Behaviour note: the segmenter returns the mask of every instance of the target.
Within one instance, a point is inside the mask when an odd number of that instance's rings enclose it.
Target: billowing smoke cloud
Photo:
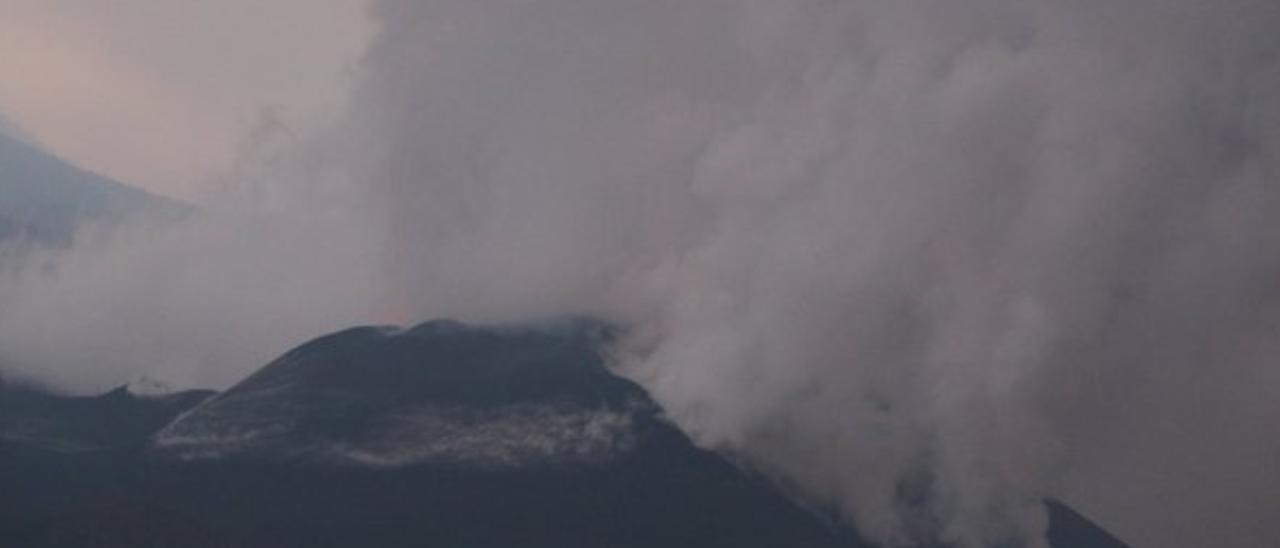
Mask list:
[[[347,114],[327,135],[307,140],[238,203],[139,245],[125,237],[90,259],[60,258],[56,276],[29,276],[6,296],[0,343],[30,364],[56,356],[77,376],[98,360],[162,369],[194,359],[192,378],[230,380],[300,337],[356,319],[446,316],[485,320],[588,312],[630,327],[619,367],[647,384],[700,443],[737,453],[854,519],[866,535],[893,545],[937,537],[962,546],[1043,545],[1043,495],[1067,496],[1139,546],[1264,545],[1269,517],[1280,514],[1280,432],[1278,428],[1280,285],[1280,7],[1271,1],[1151,2],[625,0],[383,0],[374,11],[382,27],[365,60]]]

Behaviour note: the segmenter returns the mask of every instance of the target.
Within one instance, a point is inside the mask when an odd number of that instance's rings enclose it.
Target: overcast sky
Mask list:
[[[214,2],[195,0],[0,0],[0,111],[45,146],[74,163],[161,194],[197,200],[209,192],[209,182],[230,168],[240,142],[265,109],[272,109],[287,125],[312,126],[340,101],[350,70],[372,31],[365,0],[225,0]]]

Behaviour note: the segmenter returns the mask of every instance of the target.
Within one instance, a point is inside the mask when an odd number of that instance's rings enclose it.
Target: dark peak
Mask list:
[[[404,336],[416,337],[454,336],[465,333],[472,333],[491,330],[484,329],[455,320],[442,318],[429,320],[407,329],[400,333]]]
[[[629,445],[635,429],[658,429],[657,407],[639,386],[608,371],[603,354],[609,328],[602,322],[577,317],[542,322],[488,326],[436,319],[408,329],[368,326],[344,330],[303,344],[181,418],[158,435],[156,446],[183,456],[262,451],[284,454],[345,454],[373,462],[398,462],[442,455],[465,459],[466,455],[502,462],[523,460],[521,455],[599,455]]]
[[[543,320],[522,322],[486,324],[482,325],[466,323],[461,321],[445,318],[432,319],[400,332],[399,336],[419,337],[462,336],[466,335],[502,337],[534,336],[570,339],[580,339],[593,342],[599,342],[612,339],[617,329],[605,321],[589,316],[563,316]]]
[[[330,353],[349,346],[365,344],[371,341],[380,340],[399,332],[401,328],[397,326],[387,325],[368,325],[348,328],[326,335],[321,336],[304,343],[287,352],[275,361],[295,359],[301,358],[314,353]]]
[[[1121,548],[1128,548],[1127,544],[1112,535],[1104,529],[1062,502],[1054,499],[1045,500],[1049,516],[1049,525],[1047,533],[1053,546],[1058,547]]]
[[[126,384],[122,384],[97,397],[104,401],[131,401],[135,399],[134,394],[129,390],[129,386]]]
[[[381,326],[365,326],[348,329],[318,338],[295,348],[241,382],[222,397],[229,397],[237,391],[262,390],[272,386],[291,386],[301,390],[335,391],[397,400],[450,402],[485,406],[554,399],[577,401],[621,400],[639,393],[639,388],[607,371],[602,353],[613,329],[603,322],[585,318],[564,318],[544,322],[482,326],[445,319],[432,320],[409,329]]]

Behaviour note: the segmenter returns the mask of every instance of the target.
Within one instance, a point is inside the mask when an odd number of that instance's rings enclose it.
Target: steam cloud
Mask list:
[[[802,491],[841,509],[871,538],[897,546],[935,537],[964,546],[1043,545],[1043,496],[1077,501],[1138,546],[1264,545],[1280,505],[1280,408],[1280,284],[1280,6],[1272,1],[1016,1],[528,0],[382,0],[373,12],[383,28],[367,54],[345,117],[326,133],[247,163],[239,196],[165,232],[91,242],[41,259],[49,268],[12,271],[0,289],[0,347],[7,362],[56,382],[100,383],[141,372],[193,382],[229,383],[290,344],[330,328],[363,321],[448,316],[487,321],[586,311],[631,327],[619,353],[620,368],[645,383],[700,443],[741,454]]]

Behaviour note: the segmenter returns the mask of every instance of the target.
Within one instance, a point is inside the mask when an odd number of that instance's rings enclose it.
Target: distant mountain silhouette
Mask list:
[[[408,330],[365,326],[319,338],[288,353],[221,394],[172,395],[166,411],[173,420],[162,426],[155,415],[138,412],[138,430],[119,430],[131,443],[100,443],[95,451],[71,451],[10,437],[0,443],[0,546],[146,546],[597,547],[870,548],[850,525],[797,505],[763,478],[691,443],[639,386],[608,371],[600,353],[612,335],[608,327],[588,319],[519,326],[475,326],[436,320]],[[1124,545],[1065,506],[1050,503],[1051,539],[1056,548],[1104,548]],[[17,401],[27,417],[72,404],[37,399]],[[115,392],[98,398],[140,408],[155,401]]]
[[[187,207],[177,202],[157,196],[80,168],[9,132],[0,131],[0,241],[21,241],[43,245],[68,243],[83,222],[110,224],[142,212],[162,218],[176,218],[186,213]]]

